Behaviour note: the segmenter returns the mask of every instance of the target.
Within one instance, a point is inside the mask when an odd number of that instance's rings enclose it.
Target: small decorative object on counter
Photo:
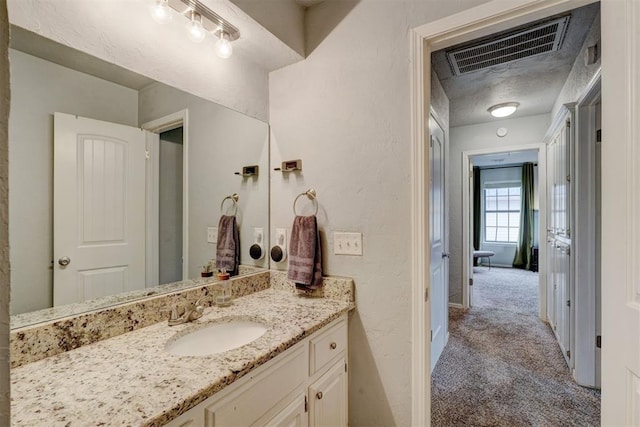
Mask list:
[[[201,277],[211,277],[213,276],[213,272],[210,264],[207,264],[203,266],[201,273]]]
[[[215,296],[215,301],[216,305],[221,306],[227,306],[231,304],[233,299],[232,295],[231,286],[231,282],[229,281],[230,275],[224,268],[220,268],[217,274],[217,278],[221,284],[221,289],[219,294]]]

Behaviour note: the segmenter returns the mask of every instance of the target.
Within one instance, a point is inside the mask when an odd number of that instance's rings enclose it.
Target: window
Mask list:
[[[521,196],[521,187],[510,184],[503,184],[484,188],[484,214],[485,242],[517,243],[518,239],[520,222]]]

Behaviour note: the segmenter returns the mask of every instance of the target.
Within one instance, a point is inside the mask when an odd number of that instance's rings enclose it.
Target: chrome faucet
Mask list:
[[[168,325],[173,326],[185,323],[191,322],[199,318],[203,315],[204,307],[200,304],[201,300],[199,299],[194,303],[190,303],[185,307],[179,308],[176,304],[172,307],[170,316],[168,320]]]

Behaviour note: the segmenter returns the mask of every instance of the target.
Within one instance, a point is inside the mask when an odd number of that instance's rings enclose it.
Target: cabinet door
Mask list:
[[[313,427],[336,427],[347,426],[347,375],[345,371],[346,364],[344,359],[341,359],[313,384],[309,388],[310,412],[310,425]]]
[[[275,417],[265,424],[265,427],[308,427],[308,415],[306,411],[306,397],[304,394],[298,396],[295,400],[279,413]]]

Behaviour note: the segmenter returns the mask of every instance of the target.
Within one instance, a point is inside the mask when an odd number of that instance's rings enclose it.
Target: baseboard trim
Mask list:
[[[448,305],[448,306],[452,308],[457,308],[462,309],[465,307],[461,304],[457,303],[453,303],[449,302]]]

